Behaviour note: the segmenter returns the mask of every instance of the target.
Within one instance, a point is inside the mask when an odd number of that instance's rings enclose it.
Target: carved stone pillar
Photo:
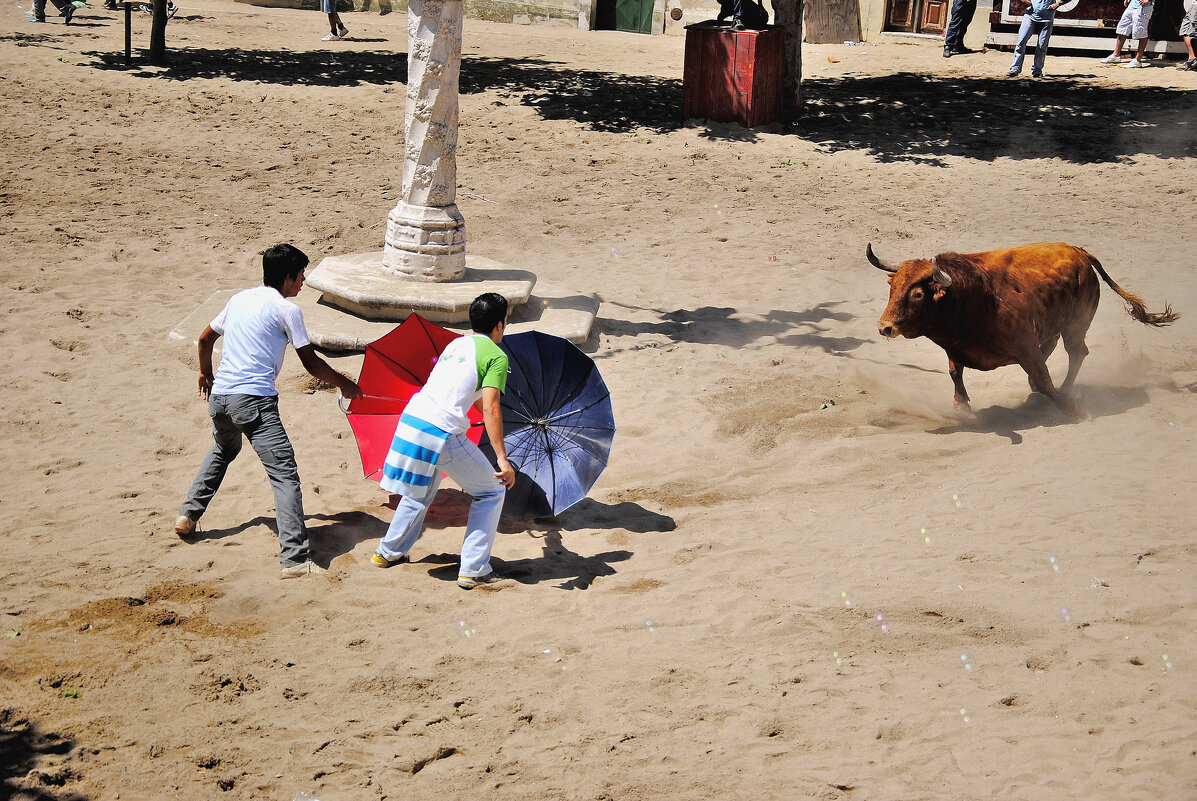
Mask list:
[[[458,92],[461,53],[463,0],[410,0],[408,15],[408,75],[405,121],[405,139],[401,199],[389,214],[382,267],[389,274],[433,282],[457,280],[465,274],[465,222],[455,202],[456,186],[456,150],[458,134]]]

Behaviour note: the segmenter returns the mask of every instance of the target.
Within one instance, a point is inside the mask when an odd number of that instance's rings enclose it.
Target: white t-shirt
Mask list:
[[[494,387],[501,393],[505,391],[508,371],[508,357],[488,336],[476,333],[454,339],[441,353],[423,388],[409,402],[403,411],[450,433],[463,433],[470,428],[469,409],[481,396],[484,387]]]
[[[242,394],[262,396],[278,395],[274,383],[281,369],[288,343],[297,349],[310,344],[301,310],[272,287],[261,286],[236,293],[209,326],[225,339],[212,390],[212,394]]]

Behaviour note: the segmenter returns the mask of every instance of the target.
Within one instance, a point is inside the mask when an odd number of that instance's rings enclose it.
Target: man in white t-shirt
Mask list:
[[[241,450],[243,436],[249,440],[265,468],[275,496],[282,579],[326,572],[310,560],[309,541],[305,526],[300,485],[294,452],[279,415],[276,382],[289,343],[296,351],[305,369],[313,376],[337,387],[347,399],[360,395],[357,384],[328,365],[311,346],[300,309],[289,300],[300,292],[309,258],[290,244],[279,244],[263,254],[263,285],[236,293],[199,338],[199,396],[208,400],[215,444],[204,461],[175,522],[175,532],[181,537],[191,536],[226,474],[227,468]],[[212,356],[215,343],[222,336],[226,337],[218,370],[213,374]]]
[[[469,313],[473,334],[454,339],[441,353],[424,387],[407,403],[397,427],[379,485],[389,493],[402,495],[391,523],[370,561],[383,568],[410,561],[407,553],[421,536],[425,515],[436,494],[443,470],[472,498],[462,549],[457,584],[464,589],[500,581],[489,562],[506,493],[516,478],[505,452],[500,396],[506,388],[508,357],[498,346],[505,332],[508,307],[506,299],[497,293],[483,293],[472,302]],[[485,429],[495,455],[498,471],[468,437],[470,406],[478,406],[482,412]]]

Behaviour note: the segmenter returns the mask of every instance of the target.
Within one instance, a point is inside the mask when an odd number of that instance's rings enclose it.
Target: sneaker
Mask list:
[[[1104,58],[1099,61],[1100,64],[1116,64],[1120,63],[1122,59],[1120,55],[1112,54]]]
[[[370,560],[372,564],[380,568],[387,568],[410,562],[410,557],[405,554],[393,560],[389,560],[376,550],[372,555]]]
[[[1125,68],[1142,68],[1143,64],[1137,59],[1132,59],[1122,66]]]
[[[344,39],[348,37],[349,32],[346,26],[339,24],[337,33],[340,39]]]
[[[1020,76],[1020,71],[1016,70],[1011,70],[1006,73],[1006,78],[1016,78]]]
[[[179,537],[188,537],[194,535],[197,529],[197,521],[186,515],[181,515],[175,520],[174,531]]]
[[[1042,72],[1032,72],[1032,78],[1040,79],[1044,76]]]
[[[320,40],[325,42],[336,41],[341,38],[339,34],[335,32],[331,32],[325,36]]]
[[[950,58],[956,53],[953,49],[949,47],[945,47],[943,50],[943,58]]]
[[[28,23],[44,23],[47,21],[43,18],[39,18],[33,17],[35,18],[28,18]]]
[[[326,570],[318,565],[309,560],[304,562],[282,568],[280,572],[280,578],[285,579],[296,578],[311,575],[327,574]]]
[[[506,580],[493,571],[484,575],[474,577],[459,575],[457,582],[458,586],[467,590],[472,589],[480,585],[490,585]]]

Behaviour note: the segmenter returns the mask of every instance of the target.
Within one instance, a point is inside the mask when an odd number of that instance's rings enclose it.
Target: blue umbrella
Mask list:
[[[508,354],[510,371],[501,402],[507,457],[517,473],[515,486],[507,492],[503,515],[524,519],[556,515],[583,499],[607,464],[615,429],[609,392],[592,360],[568,340],[535,331],[505,336],[500,346]],[[493,461],[493,451],[486,442],[482,448]]]

